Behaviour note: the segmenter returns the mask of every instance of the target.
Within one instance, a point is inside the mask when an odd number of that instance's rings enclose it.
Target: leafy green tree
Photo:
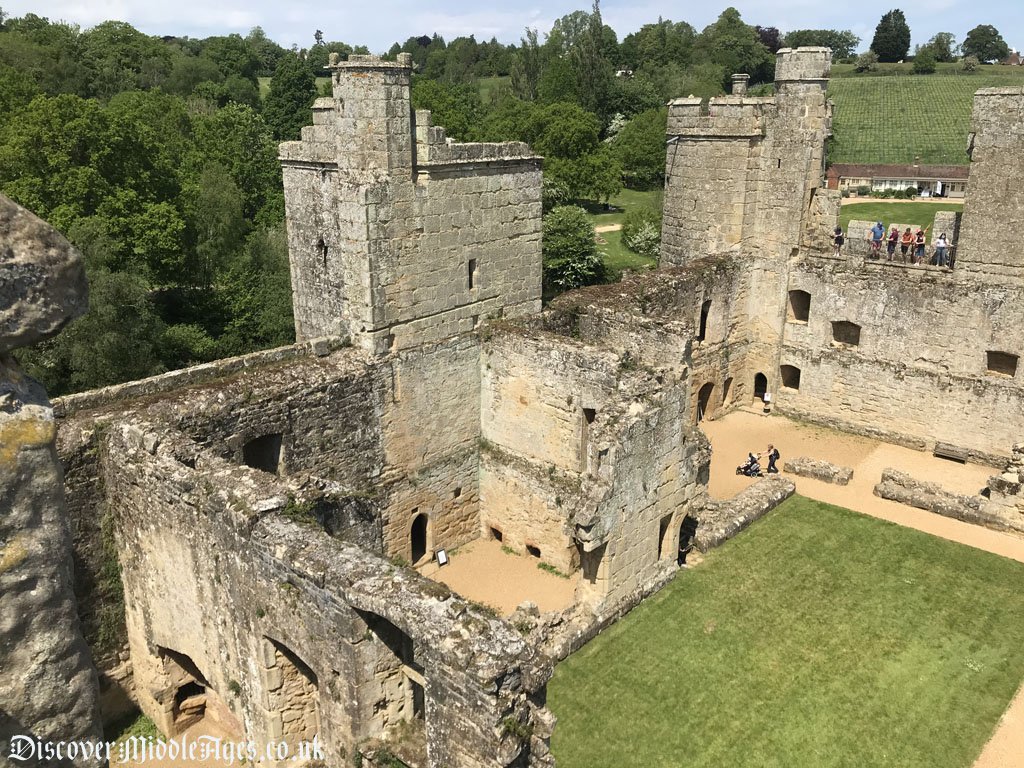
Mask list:
[[[666,158],[665,134],[667,117],[667,108],[644,111],[627,123],[611,142],[611,146],[622,167],[623,177],[627,186],[636,189],[649,189],[659,187],[663,184]]]
[[[216,64],[208,58],[179,54],[174,58],[172,67],[164,84],[164,88],[170,92],[184,97],[192,94],[198,85],[206,82],[216,84],[223,82],[224,78]]]
[[[624,66],[636,70],[650,71],[669,64],[685,66],[689,63],[696,32],[692,26],[684,22],[675,22],[659,18],[657,23],[644,25],[637,32],[626,36],[620,46],[619,56]]]
[[[870,50],[858,56],[856,61],[855,68],[856,72],[869,72],[877,69],[878,60],[878,56],[874,51]]]
[[[911,33],[904,14],[902,10],[894,9],[884,14],[876,28],[870,49],[876,53],[880,62],[896,62],[905,59],[910,48]]]
[[[268,38],[265,32],[259,25],[251,29],[245,38],[246,44],[260,62],[256,73],[258,77],[268,77],[273,75],[278,61],[288,53],[283,47]]]
[[[774,74],[774,57],[761,42],[755,28],[744,23],[736,8],[727,8],[714,23],[703,30],[694,44],[694,58],[714,64],[719,68],[722,87],[727,85],[733,73],[748,73],[753,83],[770,82]]]
[[[483,116],[483,108],[480,102],[479,90],[475,85],[453,84],[414,76],[412,88],[412,102],[414,109],[431,109],[433,124],[444,126],[447,135],[459,141],[473,141],[478,135],[480,122]]]
[[[261,65],[260,59],[248,42],[237,33],[226,36],[216,36],[205,39],[202,43],[202,51],[201,55],[214,63],[225,79],[231,76],[236,75],[251,82],[253,86],[257,86],[256,77]]]
[[[520,99],[532,101],[538,98],[539,84],[543,72],[544,54],[538,42],[538,34],[536,29],[527,28],[525,37],[521,39],[521,43],[513,63],[511,73],[511,81],[514,94]]]
[[[993,25],[979,25],[969,31],[962,45],[962,51],[965,56],[975,56],[982,62],[1000,61],[1009,56],[1009,48],[1001,35]]]
[[[593,223],[584,209],[574,206],[561,206],[553,209],[543,219],[542,251],[544,268],[544,281],[547,288],[562,291],[601,282],[605,277],[604,265],[597,251]]]
[[[627,119],[643,112],[661,107],[665,102],[654,83],[645,74],[636,74],[631,77],[619,77],[614,79],[610,96],[610,109],[613,115],[621,115]]]
[[[955,59],[957,47],[954,34],[946,32],[939,32],[930,39],[924,47],[930,49],[937,62],[950,62]]]
[[[192,196],[191,214],[197,236],[196,247],[198,269],[191,276],[192,285],[199,287],[212,286],[229,267],[248,230],[248,224],[243,214],[240,191],[226,168],[216,162],[210,162],[203,170],[197,185],[191,192]]]
[[[312,123],[312,104],[316,96],[315,81],[307,66],[295,55],[287,54],[279,62],[271,80],[269,92],[264,103],[263,115],[276,140],[297,140],[300,136],[301,128]]]
[[[151,88],[163,84],[172,69],[172,54],[170,49],[157,39],[144,34],[127,23],[115,21],[106,21],[92,28],[83,35],[83,61],[93,72],[92,92],[101,98],[107,99],[122,91]]]
[[[849,30],[819,29],[792,30],[784,37],[784,46],[793,48],[800,47],[827,47],[831,49],[833,60],[849,59],[854,57],[857,47],[861,41],[859,37]]]
[[[215,162],[224,167],[240,192],[243,217],[249,221],[261,223],[275,223],[283,219],[283,197],[281,172],[277,159],[277,146],[265,121],[249,106],[230,104],[210,115],[199,115],[192,121],[196,147],[187,164],[190,176],[197,180],[209,162]]]
[[[31,349],[19,353],[19,358],[30,375],[42,381],[51,395],[60,395],[146,377],[162,372],[165,368],[160,358],[160,345],[165,326],[155,312],[145,281],[136,275],[98,270],[89,272],[90,293],[88,314],[70,324],[60,335]]]
[[[218,341],[218,355],[237,355],[256,349],[279,346],[294,343],[294,327],[287,243],[284,222],[273,227],[254,231],[248,238],[242,253],[223,278],[223,292],[227,306],[229,319],[223,335]]]
[[[935,72],[936,68],[936,58],[931,49],[926,47],[921,50],[915,57],[913,63],[913,72],[916,74],[931,74]]]

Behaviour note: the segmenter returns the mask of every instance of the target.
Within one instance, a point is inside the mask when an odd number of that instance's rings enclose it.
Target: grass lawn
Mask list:
[[[626,269],[636,270],[657,267],[657,260],[633,253],[622,244],[620,231],[598,233],[599,238],[604,239],[605,243],[598,243],[598,249],[603,255],[603,261],[609,273],[609,282],[615,282],[620,279],[622,271]]]
[[[687,572],[559,666],[548,688],[548,704],[559,719],[551,745],[560,768],[801,767],[968,768],[981,750],[1024,675],[1024,564],[797,496]]]
[[[511,76],[494,76],[492,77],[484,77],[478,78],[478,85],[480,98],[484,105],[489,104],[493,93],[506,85],[511,86]]]
[[[870,202],[842,204],[840,211],[840,225],[846,230],[851,219],[870,221],[882,221],[888,230],[890,223],[897,223],[923,227],[932,225],[936,213],[944,210],[963,211],[963,203],[892,202],[879,200]]]
[[[912,75],[892,67],[911,68],[907,65],[890,65],[880,76],[846,76],[842,65],[835,65],[828,92],[835,104],[830,161],[848,163],[913,163],[916,156],[924,164],[967,164],[966,146],[974,92],[980,88],[1024,84],[1024,67],[986,66],[971,74],[962,73],[954,66],[943,66],[933,75]]]
[[[626,212],[633,207],[648,207],[657,211],[661,210],[663,193],[661,189],[638,191],[625,188],[609,200],[610,207],[607,211],[603,205],[586,203],[582,204],[588,211],[595,226],[621,224]],[[620,231],[598,233],[598,237],[606,241],[598,244],[598,250],[604,254],[604,262],[609,272],[609,281],[614,282],[618,281],[624,269],[639,269],[655,267],[657,260],[638,255],[626,248],[622,241]]]

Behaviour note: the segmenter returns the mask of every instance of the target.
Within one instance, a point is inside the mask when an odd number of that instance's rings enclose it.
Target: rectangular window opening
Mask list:
[[[475,259],[469,259],[467,266],[468,276],[467,274],[468,282],[468,289],[473,290],[475,287],[476,280],[477,260]]]

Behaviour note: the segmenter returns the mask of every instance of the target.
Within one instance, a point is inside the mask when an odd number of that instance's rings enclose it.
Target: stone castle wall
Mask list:
[[[1024,275],[1024,182],[1024,87],[984,88],[975,94],[968,147],[971,158],[971,167],[959,239],[957,259],[958,267],[982,280],[1019,283]]]
[[[542,712],[532,739],[507,733],[496,748],[492,734],[508,716],[522,720],[525,734],[538,714],[527,697],[546,681],[547,669],[514,631],[472,609],[442,587],[322,531],[308,512],[289,503],[290,488],[269,474],[229,463],[168,428],[136,422],[110,430],[103,472],[112,501],[122,562],[128,627],[139,703],[166,733],[177,733],[180,680],[169,671],[184,669],[203,690],[208,706],[221,710],[221,728],[237,728],[260,746],[284,736],[301,712],[304,733],[317,728],[329,764],[343,764],[365,740],[386,736],[400,722],[416,720],[410,680],[423,679],[425,748],[430,764],[455,766],[545,764],[531,750],[546,751]],[[282,702],[287,667],[279,658],[281,648],[306,681],[289,687],[305,696],[286,707]],[[494,680],[512,675],[517,682],[498,686]],[[382,668],[393,684],[382,686]]]
[[[827,52],[815,49],[781,50],[778,55],[775,98],[735,96],[712,99],[706,108],[693,98],[671,104],[662,257],[669,263],[693,263],[703,254],[724,255],[747,275],[725,286],[745,307],[732,314],[738,326],[714,361],[746,357],[741,381],[763,373],[780,412],[924,448],[946,441],[995,463],[1024,430],[1020,373],[1013,370],[1023,350],[1019,248],[1008,245],[1021,239],[1020,163],[1024,100],[1021,89],[986,89],[975,97],[972,180],[961,223],[949,215],[934,224],[958,241],[954,271],[866,261],[865,231],[851,224],[849,244],[838,260],[832,256],[827,236],[837,221],[838,201],[824,187],[821,170],[830,124],[830,106],[823,97],[828,73]],[[711,401],[737,373],[726,367],[697,369],[700,345],[694,344],[694,390],[713,381]],[[810,294],[810,314],[806,320],[793,315],[790,298],[796,291]],[[707,339],[713,339],[713,302]],[[1006,247],[994,248],[996,231]],[[693,296],[690,312],[705,299]],[[735,393],[749,403],[750,390]]]

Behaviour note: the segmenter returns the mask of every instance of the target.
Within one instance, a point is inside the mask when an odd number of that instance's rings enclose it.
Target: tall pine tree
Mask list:
[[[884,15],[877,26],[870,48],[878,57],[880,62],[895,62],[903,60],[907,55],[910,47],[911,33],[903,12],[895,8]]]

